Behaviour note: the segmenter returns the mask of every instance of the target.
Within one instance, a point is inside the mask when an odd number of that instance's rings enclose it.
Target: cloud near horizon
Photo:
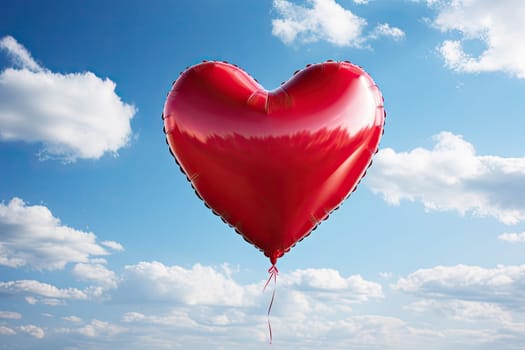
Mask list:
[[[271,316],[272,327],[280,339],[275,348],[284,349],[292,347],[298,336],[307,341],[306,349],[317,348],[327,341],[335,350],[358,346],[367,349],[389,346],[397,348],[409,340],[417,345],[430,341],[441,345],[461,343],[472,347],[503,341],[506,345],[522,341],[525,324],[515,319],[524,311],[515,306],[524,304],[525,296],[520,290],[523,283],[524,266],[500,266],[490,269],[477,266],[457,265],[421,269],[400,278],[392,286],[393,290],[417,298],[403,307],[405,311],[424,315],[430,314],[465,325],[427,328],[416,322],[409,322],[400,317],[356,312],[351,307],[368,302],[382,302],[384,295],[381,285],[356,275],[346,277],[331,269],[300,269],[284,273],[278,279],[279,287]],[[104,299],[104,308],[117,307],[122,312],[107,320],[95,319],[86,322],[79,316],[62,316],[62,325],[43,328],[36,323],[24,330],[17,324],[22,317],[18,313],[2,312],[5,320],[0,331],[4,336],[15,336],[20,333],[39,339],[50,334],[65,337],[113,341],[115,346],[121,343],[137,344],[158,348],[176,342],[182,346],[189,343],[205,345],[210,336],[221,342],[243,339],[254,344],[267,343],[266,311],[270,295],[263,292],[264,279],[254,283],[240,283],[228,265],[216,267],[196,264],[190,268],[150,261],[126,266],[118,276],[116,288],[105,290],[106,298],[94,299],[87,289],[59,288],[49,284],[35,281],[9,281],[0,283],[0,296],[21,297],[35,296],[98,304]]]

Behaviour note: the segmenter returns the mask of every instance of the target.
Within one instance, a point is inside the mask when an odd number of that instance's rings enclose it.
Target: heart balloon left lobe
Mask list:
[[[309,66],[276,90],[268,92],[243,71],[233,65],[217,62],[207,62],[188,68],[175,83],[165,104],[164,117],[166,136],[172,152],[198,194],[215,213],[220,216],[248,241],[260,249],[274,262],[306,235],[350,194],[366,171],[377,148],[383,130],[384,116],[382,96],[371,78],[358,67],[346,62],[333,62]]]

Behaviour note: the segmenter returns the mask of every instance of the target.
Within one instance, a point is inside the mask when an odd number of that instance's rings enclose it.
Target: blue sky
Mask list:
[[[525,5],[520,0],[431,0],[183,1],[3,1],[0,8],[0,349],[259,349],[269,345],[265,313],[272,292],[262,292],[270,262],[211,213],[196,196],[169,154],[162,130],[161,112],[167,92],[182,70],[203,60],[224,60],[238,65],[271,90],[307,64],[331,60],[349,60],[363,67],[375,80],[384,95],[387,120],[380,150],[359,189],[320,228],[280,259],[276,298],[272,312],[273,349],[445,349],[522,349],[525,343],[525,158],[523,102],[525,98]]]

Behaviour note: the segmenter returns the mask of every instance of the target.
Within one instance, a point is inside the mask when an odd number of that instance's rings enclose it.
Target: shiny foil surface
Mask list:
[[[236,66],[222,62],[205,62],[188,68],[174,83],[165,103],[163,114],[166,137],[172,153],[199,196],[210,208],[249,242],[264,252],[273,264],[309,233],[354,190],[370,164],[382,136],[385,116],[382,95],[372,79],[359,67],[348,62],[329,62],[307,66],[274,91],[267,91],[245,72]]]

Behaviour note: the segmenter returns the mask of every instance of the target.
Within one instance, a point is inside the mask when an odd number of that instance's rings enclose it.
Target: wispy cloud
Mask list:
[[[34,72],[39,72],[44,70],[33,58],[29,52],[11,36],[4,36],[0,41],[0,50],[4,50],[18,67],[23,69],[27,69]]]
[[[525,232],[521,232],[523,233],[504,233],[498,236],[498,239],[509,242],[514,243],[525,243]]]
[[[113,250],[118,251],[124,251],[124,247],[119,243],[114,241],[102,241],[100,244]]]
[[[182,346],[190,342],[195,346],[205,346],[207,339],[212,338],[222,343],[229,343],[233,349],[256,348],[267,342],[267,330],[263,317],[258,317],[230,312],[223,313],[221,318],[215,318],[202,309],[198,312],[185,310],[179,308],[159,314],[147,314],[131,312],[124,315],[123,320],[135,335],[140,335],[142,340],[160,347],[157,342],[168,344],[178,339]],[[298,319],[293,315],[289,317],[272,316],[272,327],[278,339],[271,345],[277,349],[290,349],[297,345],[297,339],[301,339],[301,349],[318,349],[321,345],[329,345],[331,349],[345,349],[356,347],[363,349],[375,349],[386,346],[394,348],[405,337],[409,336],[409,328],[406,323],[398,318],[378,315],[355,315],[336,320],[324,317],[321,312],[315,317],[310,317],[303,319]],[[163,336],[153,338],[146,335],[151,334],[163,334]],[[171,337],[166,330],[172,329]],[[177,337],[177,333],[187,335]],[[236,340],[232,340],[234,331]]]
[[[510,322],[512,319],[512,311],[506,310],[497,304],[486,302],[470,301],[451,299],[453,300],[445,299],[440,300],[432,299],[426,299],[417,301],[405,306],[405,309],[420,313],[433,313],[453,320],[462,321],[470,323],[476,323],[483,321]]]
[[[83,321],[80,317],[72,315],[73,316],[66,316],[62,318],[65,320],[74,323],[82,323]]]
[[[43,144],[41,158],[57,158],[69,163],[79,158],[88,159],[98,159],[106,153],[116,154],[117,151],[128,144],[132,132],[130,122],[136,112],[135,107],[123,102],[115,92],[116,84],[108,78],[102,79],[89,72],[63,74],[49,71],[37,63],[28,51],[10,35],[0,39],[0,49],[8,54],[18,68],[8,68],[0,72],[0,140],[5,142],[18,141]]]
[[[20,313],[11,311],[0,311],[0,318],[7,319],[21,319],[22,317],[22,315]]]

